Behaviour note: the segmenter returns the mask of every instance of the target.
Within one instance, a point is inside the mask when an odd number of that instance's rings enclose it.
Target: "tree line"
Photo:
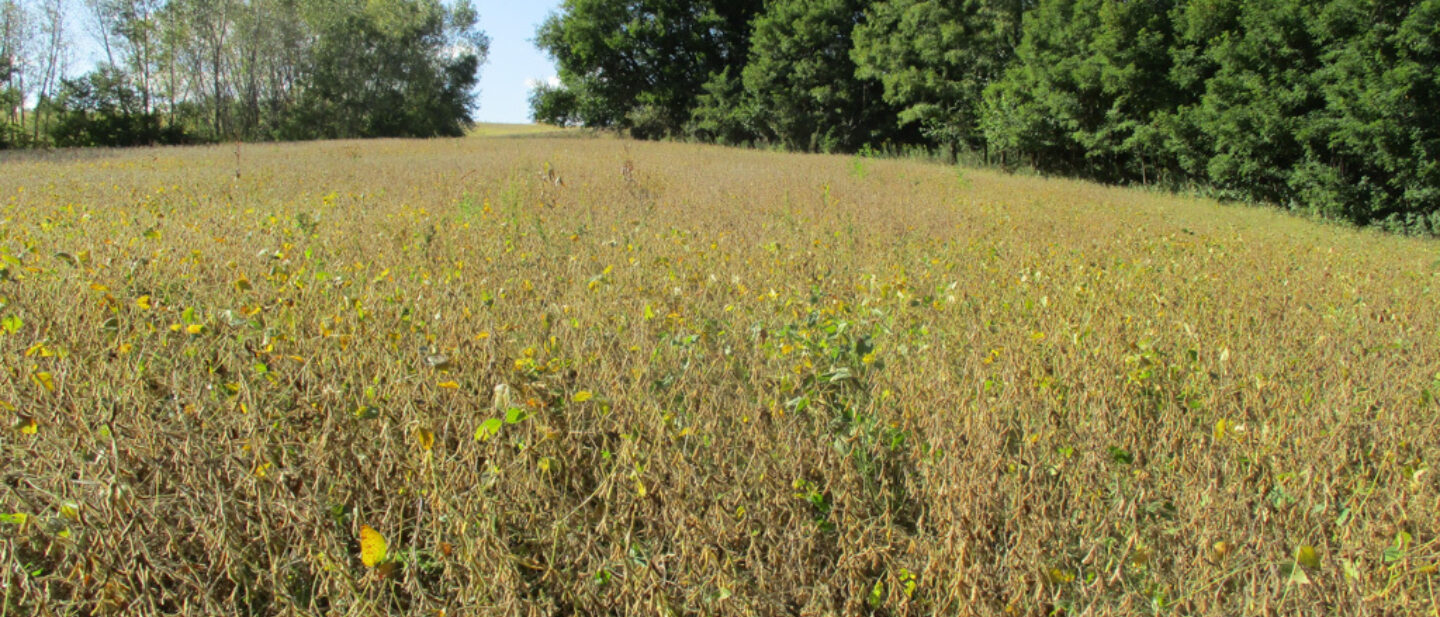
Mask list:
[[[1275,204],[1328,217],[1418,233],[1440,232],[1440,0],[738,0],[567,0],[538,30],[536,43],[557,61],[560,86],[539,86],[530,97],[537,121],[625,130],[641,138],[667,137],[825,152],[915,148],[1114,183],[1139,183],[1204,190],[1225,198]]]
[[[470,121],[479,69],[488,54],[489,39],[478,27],[478,15],[469,1],[411,0],[82,0],[0,0],[0,148],[35,146],[114,146],[242,139],[261,140],[397,136],[459,136]],[[90,72],[72,78],[66,74],[84,36],[103,57]]]

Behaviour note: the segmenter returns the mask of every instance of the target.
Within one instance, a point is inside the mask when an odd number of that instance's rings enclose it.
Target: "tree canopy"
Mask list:
[[[476,105],[475,87],[490,46],[470,0],[88,0],[76,4],[63,0],[0,1],[0,130],[0,145],[128,145],[199,140],[406,136],[453,136],[462,134]],[[104,58],[90,74],[65,79],[62,65],[78,29],[93,34]]]
[[[927,140],[954,150],[984,148],[979,112],[982,92],[1009,65],[1019,40],[1021,15],[1030,2],[1023,0],[893,0],[872,4],[863,22],[856,27],[852,52],[859,76],[879,79],[884,85],[884,100],[898,107],[898,121],[918,125]]]
[[[751,50],[740,80],[750,104],[755,130],[762,137],[793,149],[812,151],[851,150],[889,138],[895,116],[882,100],[880,82],[859,75],[850,56],[852,29],[861,21],[866,3],[860,0],[776,0],[754,21]]]
[[[538,42],[559,64],[560,84],[535,91],[536,119],[623,130],[644,138],[674,137],[805,150],[854,151],[870,146],[973,153],[989,161],[1116,183],[1142,183],[1206,190],[1223,197],[1270,203],[1334,218],[1416,232],[1440,232],[1440,0],[1131,0],[777,0],[730,3],[666,0],[568,0],[540,29]]]
[[[639,0],[620,2],[609,0],[565,0],[561,9],[540,26],[535,43],[555,58],[571,108],[548,112],[573,117],[588,126],[626,129],[643,138],[678,134],[688,121],[704,84],[728,65],[744,62],[749,42],[748,22],[762,9],[760,0],[721,1]],[[538,100],[555,109],[556,97],[542,93]]]

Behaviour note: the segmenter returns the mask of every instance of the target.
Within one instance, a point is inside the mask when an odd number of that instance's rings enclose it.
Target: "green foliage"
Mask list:
[[[857,0],[779,0],[769,4],[767,11],[754,22],[751,51],[742,79],[747,97],[754,102],[754,113],[761,136],[795,150],[816,151],[851,150],[886,136],[895,116],[882,101],[879,83],[858,76],[850,55],[850,35],[868,3]]]
[[[312,53],[310,82],[294,119],[285,129],[288,137],[302,137],[461,136],[469,123],[479,66],[488,49],[488,39],[475,28],[476,15],[467,2],[450,9],[436,0],[392,0],[388,2],[347,2],[318,25],[319,36]]]
[[[1179,97],[1166,80],[1170,68],[1168,2],[1109,3],[1098,0],[1045,0],[1029,15],[1014,66],[986,92],[986,131],[994,149],[1028,158],[1032,165],[1042,170],[1083,175],[1107,181],[1148,180],[1152,178],[1161,111],[1173,108]]]
[[[731,5],[667,1],[571,0],[540,29],[539,44],[559,61],[563,90],[538,89],[531,101],[537,119],[629,130],[638,137],[677,135],[730,144],[766,142],[806,151],[853,151],[868,144],[894,149],[918,145],[956,156],[981,152],[984,160],[1108,182],[1199,188],[1227,198],[1276,204],[1322,216],[1408,232],[1435,233],[1440,227],[1440,71],[1440,0],[1356,0],[1248,2],[1237,0],[887,0],[871,3],[843,0],[749,2]]]
[[[1228,196],[1282,203],[1292,196],[1287,183],[1289,172],[1305,154],[1298,137],[1308,117],[1324,104],[1314,86],[1314,73],[1320,68],[1321,50],[1307,26],[1315,20],[1317,8],[1305,2],[1291,1],[1268,3],[1241,3],[1220,13],[1221,19],[1186,33],[1189,44],[1205,46],[1196,54],[1214,64],[1214,74],[1204,83],[1205,92],[1192,117],[1197,130],[1208,138],[1209,151],[1197,151],[1193,158],[1206,167],[1189,171]],[[1203,3],[1192,8],[1202,10],[1211,9]],[[1235,21],[1226,24],[1226,15],[1233,15]]]
[[[143,145],[184,143],[190,139],[180,126],[163,124],[159,114],[144,111],[140,101],[140,93],[123,71],[109,66],[103,66],[76,80],[63,80],[55,106],[58,112],[56,122],[50,129],[51,137],[55,144],[62,147],[81,146],[126,147]]]
[[[1440,2],[1420,2],[1411,10],[1353,0],[1330,3],[1319,16],[1316,36],[1323,46],[1326,63],[1315,73],[1313,86],[1325,104],[1297,134],[1304,154],[1289,178],[1289,186],[1303,203],[1325,215],[1411,231],[1440,232],[1440,127],[1434,114],[1440,107],[1440,43]]]
[[[610,0],[569,0],[538,29],[536,44],[555,58],[563,87],[575,96],[574,114],[587,126],[624,129],[643,139],[678,134],[690,118],[704,84],[715,74],[745,57],[748,44],[748,24],[761,7],[760,0],[736,2],[656,0],[617,2]]]
[[[872,5],[865,21],[855,29],[852,55],[860,77],[880,79],[884,86],[884,100],[899,107],[898,120],[902,123],[919,125],[927,141],[953,150],[984,147],[984,139],[980,128],[979,105],[984,88],[1005,70],[1019,38],[1021,15],[1034,1],[1030,0],[889,0]]]
[[[79,78],[51,83],[43,68],[56,65],[64,40],[24,41],[25,32],[6,26],[0,52],[0,107],[7,111],[0,123],[0,147],[51,144],[65,146],[119,146],[201,140],[400,136],[461,136],[471,123],[479,69],[487,56],[489,40],[478,27],[478,16],[470,0],[95,0],[84,3],[95,35],[102,38],[106,61],[101,68]],[[4,23],[15,22],[13,3],[8,3]]]
[[[574,125],[579,123],[578,111],[577,107],[578,103],[575,93],[565,88],[541,83],[532,90],[529,100],[533,120],[540,123],[563,127]]]
[[[1229,198],[1274,203],[1327,217],[1407,231],[1434,233],[1439,222],[1440,175],[1436,110],[1436,2],[1412,3],[1409,8],[1366,0],[1248,3],[1231,0],[1122,3],[1058,0],[1042,2],[1027,22],[1025,39],[1005,79],[987,91],[985,126],[991,146],[1014,153],[1039,169],[1111,181],[1201,185]]]
[[[13,59],[8,55],[0,53],[0,107],[7,115],[14,110],[19,108],[24,98],[24,94],[20,89],[10,85],[12,79],[18,72]],[[23,129],[8,117],[0,119],[0,150],[18,147],[25,143],[25,135]]]
[[[738,71],[733,71],[728,67],[713,76],[703,87],[704,93],[699,97],[686,131],[689,135],[703,140],[732,145],[752,142],[756,138],[754,102],[750,97],[745,96],[744,86]]]
[[[4,150],[19,147],[25,144],[25,135],[23,131],[19,126],[2,119],[0,119],[0,150]]]

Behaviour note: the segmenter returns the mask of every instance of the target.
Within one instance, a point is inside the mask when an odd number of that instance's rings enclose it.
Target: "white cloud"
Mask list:
[[[474,53],[475,49],[471,44],[463,43],[448,45],[442,49],[441,54],[447,58],[454,59],[466,54]]]
[[[555,88],[561,85],[560,79],[556,76],[551,76],[545,79],[527,78],[524,82],[524,86],[528,92],[528,90],[534,90],[543,83],[551,88]]]

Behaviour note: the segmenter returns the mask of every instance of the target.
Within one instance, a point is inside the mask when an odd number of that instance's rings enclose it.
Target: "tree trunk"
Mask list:
[[[214,48],[212,60],[213,70],[213,76],[212,74],[214,94],[213,104],[215,108],[214,126],[215,136],[218,138],[222,137],[222,105],[221,94],[222,90],[221,85],[221,53],[220,44],[217,43]]]

